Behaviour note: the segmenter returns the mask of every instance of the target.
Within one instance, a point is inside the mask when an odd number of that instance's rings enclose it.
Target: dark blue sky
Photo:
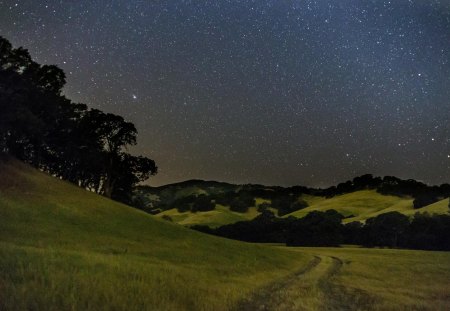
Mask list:
[[[139,145],[133,151],[153,158],[161,170],[150,184],[161,184],[193,178],[213,179],[241,183],[324,186],[365,173],[413,178],[432,183],[450,182],[450,1],[365,1],[364,0],[318,1],[132,1],[0,1],[0,34],[17,46],[25,46],[37,62],[56,64],[65,70],[69,80],[64,92],[69,98],[109,112],[118,113],[136,124],[139,131]]]

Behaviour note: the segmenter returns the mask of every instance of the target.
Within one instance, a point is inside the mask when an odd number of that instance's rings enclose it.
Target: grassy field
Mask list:
[[[435,252],[385,249],[341,248],[302,248],[301,253],[306,252],[325,259],[330,258],[338,262],[329,280],[317,284],[319,289],[316,299],[312,299],[312,305],[335,305],[339,310],[339,306],[353,305],[353,309],[368,310],[448,310],[450,306],[450,252]]]
[[[347,248],[291,248],[292,252],[307,253],[313,257],[308,264],[286,278],[276,281],[265,287],[255,292],[237,306],[233,310],[278,310],[282,311],[301,310],[405,310],[448,310],[450,306],[450,253],[402,250]]]
[[[281,250],[208,236],[155,218],[147,214],[88,192],[34,170],[16,161],[0,164],[1,179],[0,184],[0,310],[217,310],[227,310],[254,289],[275,279],[285,276],[309,260],[310,254],[299,255],[286,250]]]
[[[218,238],[195,232],[85,191],[39,172],[17,161],[9,160],[0,165],[0,310],[446,310],[450,304],[450,253],[398,250],[350,248],[291,248],[250,244]]]

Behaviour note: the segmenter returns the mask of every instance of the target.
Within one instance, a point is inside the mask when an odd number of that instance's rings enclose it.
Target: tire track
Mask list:
[[[287,277],[279,281],[272,283],[256,292],[249,298],[240,302],[233,310],[236,311],[275,311],[314,310],[334,311],[332,310],[371,310],[375,301],[374,298],[366,292],[358,289],[352,289],[336,283],[332,281],[340,272],[345,263],[340,258],[332,256],[314,256],[307,266]]]
[[[249,298],[240,302],[233,310],[236,311],[261,311],[278,310],[279,306],[286,303],[283,293],[285,289],[291,286],[298,281],[299,278],[308,273],[320,264],[322,260],[320,256],[314,256],[314,258],[309,262],[307,266],[279,281],[272,283],[256,292]]]
[[[372,310],[377,300],[367,292],[360,289],[344,287],[343,285],[332,282],[332,278],[338,274],[344,263],[341,259],[331,256],[333,263],[329,270],[327,277],[319,281],[319,286],[324,294],[325,301],[320,310],[329,311],[345,310],[352,311],[360,311]]]

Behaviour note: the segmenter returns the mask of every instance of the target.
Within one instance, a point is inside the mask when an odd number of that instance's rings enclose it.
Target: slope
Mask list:
[[[210,227],[217,227],[228,224],[234,223],[240,221],[244,221],[254,219],[258,214],[256,207],[249,208],[248,212],[244,213],[233,212],[227,207],[220,205],[216,205],[215,209],[211,211],[201,212],[194,213],[189,211],[185,212],[180,212],[176,209],[172,209],[162,212],[156,215],[159,217],[169,216],[172,221],[178,224],[187,226],[198,225],[206,225]]]
[[[81,309],[86,310],[226,310],[252,290],[274,279],[283,277],[309,261],[310,255],[296,254],[290,251],[237,242],[205,235],[157,219],[147,214],[88,192],[63,181],[51,177],[13,159],[2,159],[0,166],[0,309],[11,310],[36,309],[45,310]]]
[[[334,209],[346,217],[343,221],[345,223],[356,221],[364,221],[369,218],[385,213],[394,211],[399,212],[408,216],[412,216],[416,213],[444,214],[449,212],[448,203],[448,199],[442,200],[430,205],[417,209],[413,209],[413,199],[381,194],[373,190],[363,190],[334,197],[329,199],[317,200],[313,204],[306,208],[292,213],[286,216],[302,217],[312,211],[324,211]]]
[[[350,220],[357,220],[365,219],[365,216],[384,210],[394,205],[398,204],[407,206],[410,204],[412,209],[412,200],[393,196],[382,195],[373,190],[363,190],[337,196],[332,198],[320,201],[306,208],[290,214],[289,215],[297,217],[302,217],[312,211],[325,211],[330,209],[334,209],[345,216]]]

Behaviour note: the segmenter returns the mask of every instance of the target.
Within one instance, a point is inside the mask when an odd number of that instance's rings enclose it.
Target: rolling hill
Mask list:
[[[395,211],[408,216],[412,216],[417,213],[444,214],[448,213],[450,210],[448,207],[449,203],[449,199],[445,199],[418,209],[413,209],[413,199],[409,198],[387,195],[383,195],[373,190],[363,190],[341,195],[331,198],[317,201],[306,208],[287,215],[288,216],[303,217],[308,213],[312,211],[324,211],[334,209],[346,217],[343,221],[345,223],[356,221],[363,221],[381,214]]]
[[[346,217],[345,221],[348,222],[357,220],[362,221],[375,215],[386,211],[394,206],[398,206],[397,211],[402,212],[409,209],[413,210],[412,199],[385,195],[380,194],[374,190],[363,190],[332,197],[334,198],[324,199],[312,204],[306,208],[292,213],[286,216],[304,217],[308,213],[312,211],[324,211],[334,209]]]
[[[323,211],[334,209],[346,217],[343,222],[361,221],[363,222],[369,218],[374,217],[380,214],[395,211],[399,212],[408,216],[412,216],[416,213],[444,214],[450,211],[448,207],[449,199],[444,199],[437,202],[418,209],[413,209],[413,198],[403,196],[385,195],[381,194],[375,190],[361,190],[353,192],[339,195],[330,198],[307,194],[300,194],[299,199],[308,203],[308,207],[282,216],[287,217],[291,216],[300,218],[313,211]],[[255,196],[256,202],[255,206],[250,207],[248,211],[243,213],[231,211],[229,207],[217,204],[215,210],[204,212],[192,212],[188,211],[180,212],[175,208],[171,208],[156,214],[159,217],[168,216],[174,222],[185,226],[200,225],[206,225],[212,227],[216,227],[241,221],[250,220],[259,215],[258,208],[262,203],[271,201]],[[200,186],[194,186],[191,184],[186,190],[181,187],[177,187],[175,192],[172,188],[171,193],[178,198],[182,197],[186,192],[190,195],[194,193],[209,194],[208,189]],[[216,192],[219,191],[220,184],[214,188]],[[230,184],[226,184],[228,189],[232,189]]]
[[[157,218],[148,214],[102,197],[40,172],[16,160],[8,158],[0,161],[0,310],[261,310],[404,310],[445,310],[450,302],[450,253],[441,252],[350,248],[291,248],[243,243],[202,234]],[[438,202],[429,209],[440,210],[447,202]]]
[[[307,262],[311,256],[294,254],[287,250],[281,250],[208,236],[158,219],[143,212],[104,198],[47,175],[13,159],[0,160],[0,310],[69,310],[141,310],[145,309],[160,310],[226,310],[252,290],[286,274]]]

